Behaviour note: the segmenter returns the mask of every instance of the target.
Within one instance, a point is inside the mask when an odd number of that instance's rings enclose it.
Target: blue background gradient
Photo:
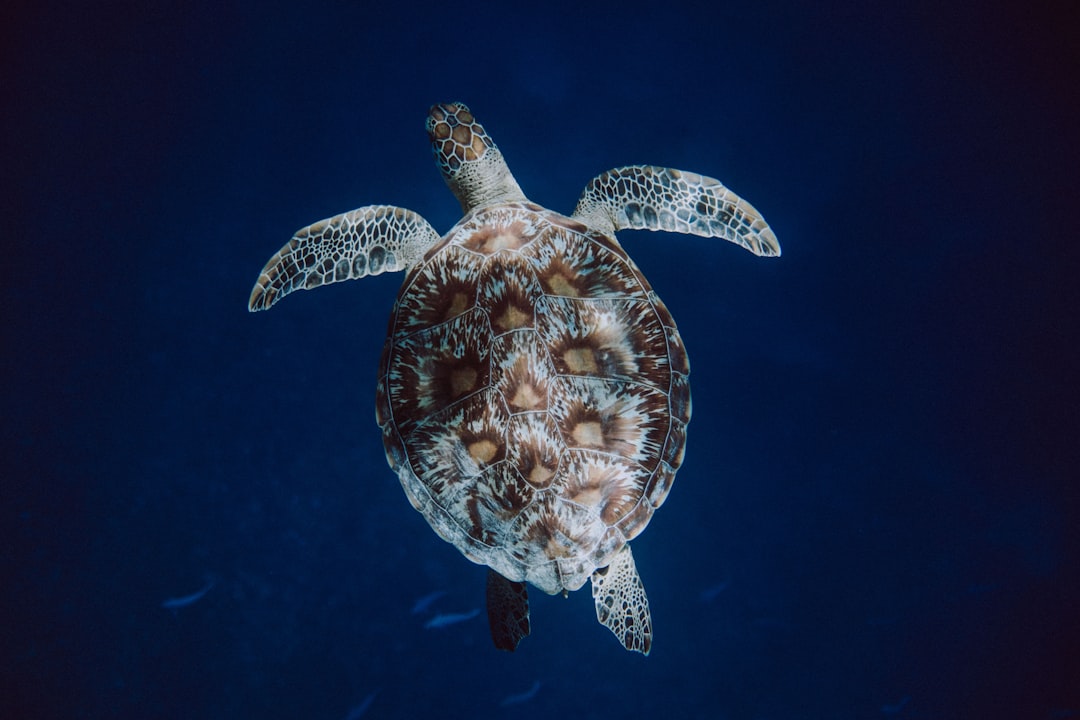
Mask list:
[[[1080,528],[1077,365],[1078,175],[1075,33],[1047,5],[927,3],[668,2],[639,10],[631,3],[296,3],[219,2],[45,3],[0,10],[0,209],[0,382],[0,716],[7,718],[778,718],[1080,718]],[[591,177],[620,164],[662,164],[717,177],[761,210],[784,247],[781,260],[760,260],[730,244],[686,236],[627,231],[619,237],[676,317],[691,357],[694,409],[686,458],[668,501],[633,547],[651,602],[656,633],[651,657],[626,653],[596,620],[587,588],[564,599],[533,592],[533,633],[512,656],[493,650],[484,618],[425,630],[431,614],[482,608],[485,573],[432,533],[387,468],[374,415],[375,373],[399,274],[293,295],[269,313],[248,314],[245,302],[262,265],[300,226],[370,203],[402,204],[446,232],[460,212],[436,171],[422,126],[428,106],[464,100],[499,145],[530,199],[567,213]],[[161,602],[213,585],[201,600],[170,613]],[[441,591],[428,611],[412,613],[415,601]]]

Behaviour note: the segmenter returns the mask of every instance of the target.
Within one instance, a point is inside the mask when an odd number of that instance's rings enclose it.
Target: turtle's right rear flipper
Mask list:
[[[529,606],[527,588],[524,582],[512,582],[493,570],[488,570],[486,596],[489,624],[492,638],[496,648],[513,652],[521,640],[530,634]]]
[[[598,620],[612,631],[627,650],[640,652],[647,656],[651,650],[652,632],[651,615],[643,584],[636,569],[629,544],[625,544],[612,558],[609,567],[597,569],[591,577],[592,589]]]

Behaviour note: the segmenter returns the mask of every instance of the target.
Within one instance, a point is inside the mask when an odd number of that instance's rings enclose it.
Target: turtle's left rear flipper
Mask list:
[[[492,639],[496,648],[513,652],[521,640],[530,634],[529,606],[528,601],[527,588],[524,582],[512,582],[493,570],[488,570],[486,595],[488,616]]]

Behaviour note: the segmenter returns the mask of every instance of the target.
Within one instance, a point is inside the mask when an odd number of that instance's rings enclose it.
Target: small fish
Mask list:
[[[368,695],[364,700],[350,710],[344,720],[358,720],[366,713],[373,703],[379,691],[377,690]]]
[[[424,628],[427,629],[440,628],[470,620],[478,616],[480,611],[478,607],[470,612],[462,613],[455,613],[437,614],[425,623]]]
[[[699,598],[701,602],[707,604],[713,602],[722,593],[726,590],[729,585],[729,582],[725,581],[713,585],[699,593]]]
[[[510,695],[504,698],[500,703],[500,707],[506,707],[526,702],[535,697],[539,690],[541,685],[540,681],[538,680],[533,683],[530,689],[522,693]]]
[[[214,587],[215,583],[211,581],[202,589],[194,593],[184,596],[166,599],[161,603],[161,607],[172,611],[175,613],[180,609],[193,604],[201,599]]]
[[[1046,716],[1047,720],[1060,720],[1066,718],[1071,718],[1075,717],[1080,713],[1069,709],[1054,709]]]
[[[429,610],[433,603],[446,594],[446,591],[441,590],[437,590],[421,597],[416,600],[412,608],[411,613],[415,615],[423,613]]]
[[[910,700],[910,696],[904,696],[899,701],[894,704],[883,704],[881,707],[881,712],[885,714],[898,714],[903,711],[904,708]]]

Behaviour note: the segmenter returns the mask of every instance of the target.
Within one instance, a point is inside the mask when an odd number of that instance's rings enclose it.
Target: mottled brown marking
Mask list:
[[[574,347],[566,350],[563,355],[563,359],[568,369],[575,374],[597,374],[599,367],[594,352],[591,348],[585,347]]]
[[[567,376],[553,380],[549,395],[552,417],[558,423],[568,445],[599,449],[613,456],[620,456],[650,471],[654,468],[667,436],[670,422],[666,411],[667,399],[663,394],[640,384],[590,378],[586,379]],[[588,423],[596,423],[600,429],[593,432]]]
[[[603,499],[603,494],[598,486],[594,485],[588,485],[583,487],[570,497],[573,501],[586,506],[593,506],[599,504]]]
[[[641,486],[633,487],[619,486],[613,488],[608,486],[600,514],[601,520],[609,526],[615,524],[631,511],[636,506],[641,490]]]
[[[604,443],[603,430],[601,423],[596,421],[584,421],[576,424],[573,429],[571,434],[576,443],[582,446],[599,447],[603,447]]]
[[[574,297],[601,298],[641,298],[647,287],[621,249],[604,242],[603,236],[591,235],[586,236],[554,227],[551,232],[544,234],[544,239],[529,249],[537,261],[536,271],[543,285],[551,294]]]
[[[665,326],[664,330],[667,342],[670,358],[669,363],[671,370],[685,375],[689,373],[689,364],[687,354],[685,348],[682,343],[681,338],[673,327]],[[657,308],[663,308],[662,304],[657,303]]]
[[[443,509],[459,518],[463,517],[462,502],[480,492],[478,477],[505,466],[505,426],[509,420],[489,391],[473,394],[415,430],[404,439],[406,454],[401,458],[400,465],[409,468],[411,472],[403,480],[403,484],[415,477],[423,495]]]
[[[472,310],[426,330],[414,333],[396,342],[387,343],[385,364],[388,395],[394,419],[403,436],[407,436],[414,426],[444,408],[488,384],[490,333],[482,313]]]
[[[508,225],[494,224],[483,226],[471,234],[463,243],[465,247],[487,255],[495,254],[501,250],[510,249],[510,250],[519,249],[532,239],[526,234],[524,224],[518,221]]]
[[[663,450],[661,456],[664,462],[668,463],[673,469],[678,469],[683,462],[686,440],[686,424],[678,419],[673,417],[667,439]]]
[[[513,467],[535,488],[544,489],[550,485],[558,467],[559,459],[564,449],[557,430],[546,413],[526,413],[511,417],[508,424],[506,436],[508,464]]]
[[[545,278],[546,283],[550,291],[555,294],[560,295],[574,297],[581,296],[577,289],[566,276],[561,273],[556,273]]]
[[[659,508],[666,498],[675,477],[676,470],[666,463],[660,462],[644,490],[644,497],[651,508]]]
[[[490,253],[494,253],[504,249],[513,249],[520,245],[520,237],[510,232],[504,232],[493,236],[485,246],[485,250]]]
[[[549,346],[556,371],[561,374],[626,378],[666,392],[670,384],[669,360],[667,339],[650,302],[603,299],[586,302],[569,298],[544,296],[537,303],[537,327],[543,341]],[[591,360],[577,349],[592,348]]]
[[[386,390],[386,382],[381,376],[376,389],[376,418],[379,426],[384,426],[392,417],[392,412]]]
[[[429,259],[415,269],[408,282],[408,291],[403,293],[398,302],[397,314],[398,320],[394,327],[396,334],[402,336],[443,323],[468,311],[474,303],[479,269],[472,255],[459,247],[453,246],[444,249],[437,258]]]
[[[468,451],[472,458],[480,464],[488,464],[498,453],[499,449],[499,445],[486,437],[473,442],[468,445]]]
[[[477,304],[488,312],[494,331],[499,334],[512,330],[533,326],[535,322],[534,307],[536,299],[540,297],[542,292],[528,261],[516,253],[502,253],[487,260],[479,279],[477,291]],[[528,227],[524,232],[526,241],[530,238]]]
[[[653,506],[646,502],[639,503],[626,514],[626,516],[618,522],[618,526],[625,536],[627,540],[632,540],[644,530],[652,516],[654,510]]]
[[[502,312],[497,317],[493,319],[493,323],[498,330],[503,332],[528,326],[532,320],[532,312],[512,304],[508,303]]]
[[[509,401],[514,407],[523,410],[528,410],[539,409],[545,404],[545,400],[544,396],[538,393],[535,387],[527,383],[523,383],[517,387],[512,398]]]
[[[669,395],[669,404],[670,416],[679,420],[685,424],[690,420],[692,406],[688,378],[685,374],[672,373]]]
[[[546,488],[554,475],[554,470],[548,468],[542,465],[534,465],[530,471],[528,477],[528,482],[532,485],[538,488]]]
[[[570,543],[556,536],[549,536],[543,552],[551,559],[565,558],[571,556],[574,550]]]
[[[444,319],[449,319],[463,313],[469,306],[471,301],[468,295],[463,292],[454,292],[450,303],[446,310]]]
[[[483,473],[465,504],[468,520],[463,526],[470,536],[486,544],[495,544],[505,531],[507,524],[525,508],[532,501],[535,491],[523,482],[517,474],[503,466],[494,466]]]
[[[474,367],[465,365],[458,367],[452,370],[450,374],[451,391],[453,396],[460,396],[470,391],[475,387],[477,378],[479,374]]]
[[[577,233],[584,234],[588,232],[588,227],[579,221],[573,219],[556,213],[548,213],[547,218],[552,224],[561,227],[571,230]]]

